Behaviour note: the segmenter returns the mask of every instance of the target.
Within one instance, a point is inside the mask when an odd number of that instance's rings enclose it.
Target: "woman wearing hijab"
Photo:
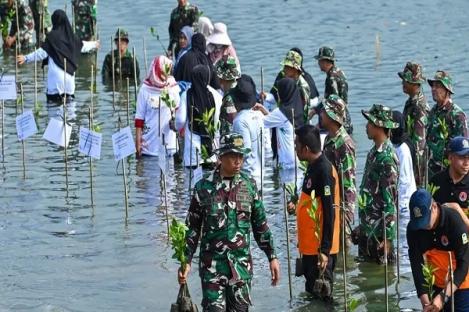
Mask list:
[[[196,30],[197,28],[197,33],[199,33],[203,34],[206,39],[213,33],[214,29],[214,27],[211,21],[208,17],[202,16],[198,19]]]
[[[398,202],[400,212],[406,212],[411,196],[416,190],[416,183],[413,168],[413,159],[416,154],[414,147],[405,131],[405,122],[403,114],[398,111],[393,111],[393,121],[399,124],[398,128],[391,130],[391,141],[395,148],[399,161],[399,182],[398,180],[399,193]]]
[[[177,65],[182,57],[189,51],[191,47],[192,37],[194,33],[193,28],[189,26],[184,26],[181,30],[179,37],[178,44],[178,48],[179,52],[178,53],[174,64],[173,71],[175,72]]]
[[[196,65],[193,70],[191,77],[192,83],[190,88],[181,95],[181,99],[180,106],[176,113],[176,127],[178,131],[184,130],[184,167],[195,167],[203,162],[210,163],[214,161],[214,157],[210,157],[214,149],[217,145],[217,141],[219,136],[218,128],[220,111],[222,100],[222,96],[214,89],[208,85],[210,76],[210,71],[208,65]],[[213,112],[206,122],[201,121],[208,115],[211,110]]]
[[[183,81],[188,82],[192,82],[192,72],[195,66],[200,65],[205,65],[209,70],[209,83],[213,88],[218,89],[220,88],[219,83],[214,70],[213,65],[210,61],[206,52],[206,44],[205,37],[201,34],[196,34],[192,36],[191,48],[180,60],[174,74],[176,81],[180,82]]]
[[[77,69],[80,53],[86,53],[94,49],[99,48],[99,41],[82,41],[74,34],[66,13],[62,10],[56,10],[52,15],[52,20],[53,28],[47,35],[45,41],[39,49],[27,55],[18,55],[17,60],[18,64],[29,63],[40,60],[44,60],[43,63],[48,65],[47,89],[46,94],[48,102],[58,102],[62,101],[65,95],[69,101],[74,97],[75,85],[75,73]],[[66,68],[66,73],[64,79],[64,72]]]
[[[260,104],[256,104],[253,109],[255,110],[259,110],[265,115],[264,122],[264,128],[276,128],[277,143],[279,166],[284,169],[290,169],[295,167],[295,162],[296,158],[294,144],[294,133],[293,124],[295,128],[302,126],[304,123],[304,111],[301,96],[296,83],[292,78],[282,78],[275,84],[278,90],[279,102],[279,106],[269,113],[265,107]]]
[[[164,152],[168,156],[174,155],[176,148],[176,133],[171,129],[170,124],[174,117],[175,112],[179,105],[179,88],[174,78],[170,75],[172,67],[172,61],[165,56],[158,56],[152,61],[149,73],[141,86],[137,99],[137,106],[135,118],[136,136],[136,148],[138,158],[142,155],[157,156]]]

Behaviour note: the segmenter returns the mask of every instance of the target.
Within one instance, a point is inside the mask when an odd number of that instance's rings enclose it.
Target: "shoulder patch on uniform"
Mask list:
[[[326,185],[324,189],[324,195],[326,196],[330,196],[331,194],[330,186],[328,185]]]
[[[463,245],[467,244],[468,242],[467,233],[463,233],[462,236],[462,241]]]

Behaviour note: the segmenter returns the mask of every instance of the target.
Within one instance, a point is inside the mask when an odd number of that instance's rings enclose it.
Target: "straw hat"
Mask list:
[[[229,46],[233,44],[232,43],[228,35],[227,30],[227,26],[223,23],[215,23],[214,26],[214,30],[212,34],[207,38],[207,42],[208,44],[221,45]]]

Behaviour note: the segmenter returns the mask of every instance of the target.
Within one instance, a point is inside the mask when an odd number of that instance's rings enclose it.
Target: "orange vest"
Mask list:
[[[440,288],[445,288],[445,280],[447,279],[449,264],[449,256],[448,251],[433,249],[425,252],[427,263],[432,265],[434,267],[439,269],[434,272],[435,280],[435,285]],[[469,272],[465,279],[460,286],[459,289],[469,289]],[[453,272],[456,270],[456,262],[454,254],[452,252]]]

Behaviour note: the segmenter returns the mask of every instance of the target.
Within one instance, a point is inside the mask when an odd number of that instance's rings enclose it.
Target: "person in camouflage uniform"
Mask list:
[[[467,137],[468,133],[466,115],[462,109],[452,101],[451,97],[454,93],[451,76],[446,71],[437,71],[435,75],[434,79],[427,79],[431,87],[433,99],[436,103],[431,110],[429,114],[428,121],[427,135],[426,139],[429,151],[428,168],[428,179],[430,179],[436,174],[442,171],[447,167],[448,163],[447,157],[445,149],[450,139],[459,136],[463,136]]]
[[[95,39],[96,33],[97,7],[97,0],[72,0],[72,4],[74,11],[74,27],[75,33],[81,40],[85,41],[89,41]]]
[[[34,31],[35,25],[32,11],[28,1],[26,0],[17,0],[19,27],[17,24],[16,5],[14,0],[3,0],[0,2],[2,7],[0,11],[1,13],[0,18],[2,26],[2,36],[5,48],[10,48],[14,47],[17,39],[17,32],[19,28],[20,49],[30,49],[33,45]],[[11,27],[8,33],[8,24],[11,23]]]
[[[250,287],[253,276],[252,256],[250,252],[251,228],[257,243],[269,259],[273,286],[279,281],[279,265],[275,251],[272,234],[267,223],[265,211],[254,180],[240,171],[244,156],[251,151],[245,148],[241,134],[233,134],[222,136],[218,152],[220,164],[215,170],[196,184],[186,220],[187,227],[186,238],[187,245],[186,254],[189,263],[184,272],[178,272],[178,279],[181,284],[186,283],[192,259],[201,236],[199,271],[202,284],[203,301],[202,301],[203,311],[247,311],[251,303],[250,294]]]
[[[425,181],[426,163],[425,159],[426,139],[426,130],[428,119],[429,108],[425,97],[422,91],[421,85],[425,82],[425,78],[423,77],[421,65],[416,63],[408,62],[402,72],[398,72],[398,76],[402,79],[403,92],[409,96],[405,104],[403,112],[405,123],[405,130],[416,153],[415,158],[415,162],[413,163],[415,180],[416,180],[417,187],[425,187]]]
[[[132,82],[134,79],[134,67],[133,56],[128,49],[129,35],[127,31],[121,28],[116,31],[116,33],[114,41],[117,48],[107,54],[103,63],[102,70],[103,84],[112,83],[112,53],[114,53],[114,77],[116,81],[120,79],[124,80],[128,77]],[[136,59],[136,69],[137,82],[138,84],[140,72],[138,62]],[[119,62],[119,55],[121,60]]]
[[[221,87],[224,93],[220,113],[220,135],[231,133],[232,129],[233,121],[236,115],[236,110],[232,93],[233,88],[236,86],[236,80],[241,77],[241,75],[237,66],[237,62],[235,58],[231,56],[226,56],[219,60],[215,65],[215,72],[219,79]]]
[[[170,17],[170,21],[168,29],[169,33],[169,39],[168,52],[171,56],[175,48],[174,55],[178,55],[178,40],[181,29],[185,26],[189,26],[193,27],[198,20],[200,14],[197,6],[191,4],[186,0],[178,0],[178,6],[172,10]]]
[[[45,41],[45,35],[50,31],[52,26],[50,13],[48,9],[48,0],[29,0],[29,4],[33,14],[35,28],[36,36],[36,46],[39,47],[41,43]]]
[[[318,65],[321,70],[327,74],[325,82],[325,86],[324,97],[326,100],[331,94],[335,94],[343,99],[345,103],[348,104],[348,86],[347,79],[343,71],[335,65],[335,53],[333,49],[325,46],[320,48],[317,55],[315,57],[318,61]],[[344,126],[348,133],[352,135],[353,127],[350,115],[347,104],[345,111]],[[313,111],[310,117],[315,113],[319,113],[319,111]]]
[[[356,196],[356,150],[354,142],[343,126],[344,123],[346,103],[338,96],[333,94],[323,101],[323,109],[321,112],[321,126],[328,131],[323,148],[324,153],[329,160],[335,167],[339,175],[341,190],[344,190],[344,194],[342,194],[342,200],[345,205],[347,226],[346,229],[347,238],[350,239],[351,226],[354,221],[354,215]]]
[[[392,243],[396,236],[396,218],[398,198],[398,185],[399,161],[393,146],[389,139],[390,131],[398,126],[392,119],[392,111],[387,107],[375,103],[369,112],[362,109],[362,113],[367,120],[367,134],[369,139],[373,140],[375,144],[368,154],[360,188],[358,201],[360,224],[352,233],[352,238],[359,247],[359,255],[368,259],[375,260],[379,263],[384,263],[384,248],[387,247],[388,261],[394,262],[395,258]],[[385,214],[386,232],[387,242],[384,241],[383,224],[383,213]]]

